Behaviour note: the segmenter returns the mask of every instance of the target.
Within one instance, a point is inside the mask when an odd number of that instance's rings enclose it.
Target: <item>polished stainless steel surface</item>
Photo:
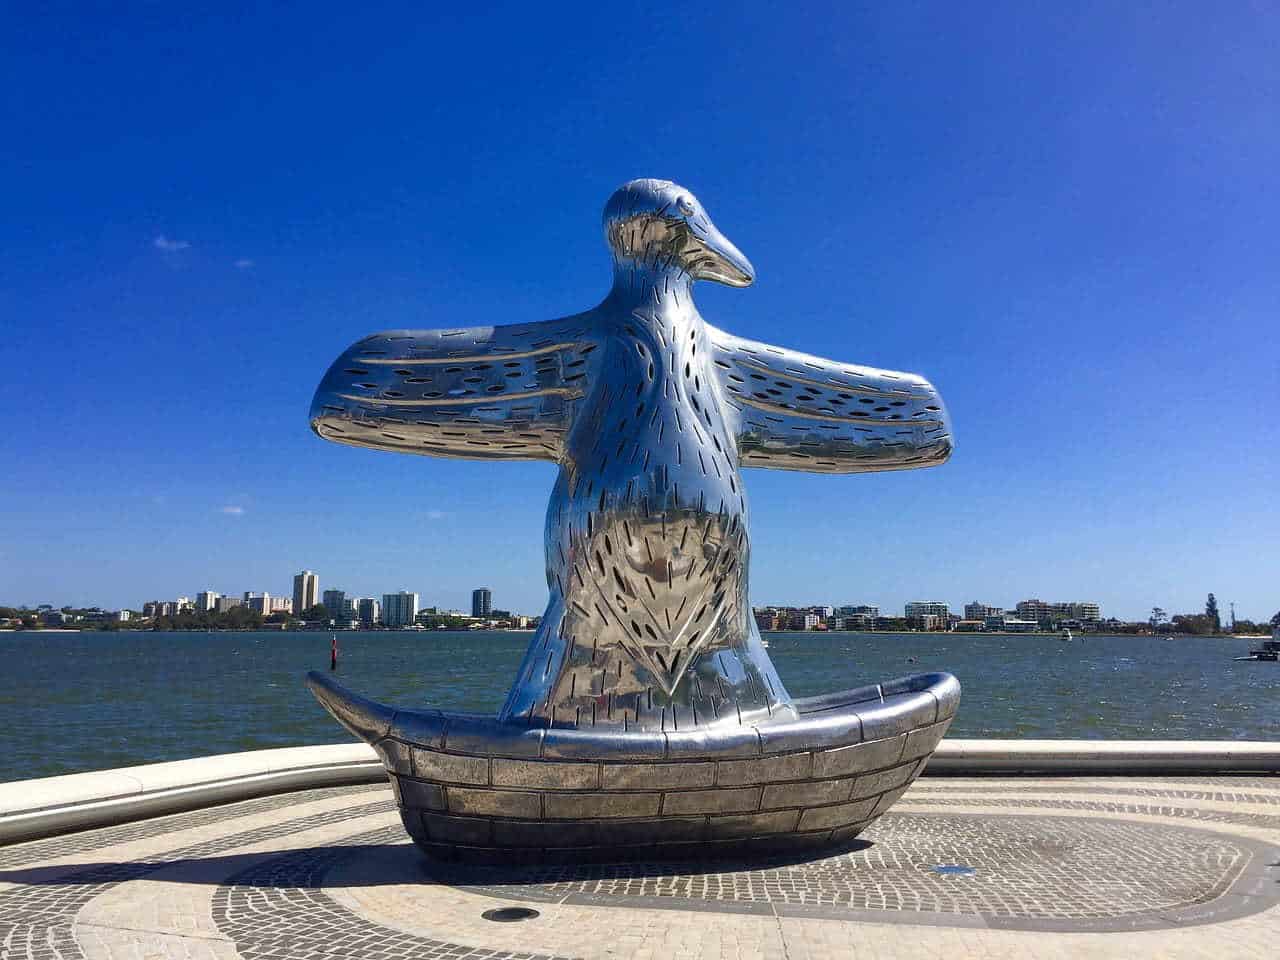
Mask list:
[[[691,192],[665,180],[630,181],[609,198],[603,228],[614,260],[614,286],[601,304],[581,314],[546,322],[460,329],[388,331],[362,339],[338,359],[319,386],[311,412],[312,428],[325,439],[383,450],[475,459],[544,459],[560,464],[546,520],[546,572],[551,598],[498,719],[512,725],[676,732],[795,721],[798,713],[760,641],[747,598],[749,559],[747,505],[739,468],[753,466],[841,474],[941,464],[952,451],[946,412],[935,390],[919,376],[839,363],[732,336],[703,321],[691,293],[698,278],[744,287],[755,278],[751,263],[720,233]]]
[[[814,849],[846,843],[884,813],[920,774],[955,716],[960,685],[948,673],[924,674],[794,702],[795,719],[763,718],[761,722],[664,730],[624,730],[615,726],[547,726],[423,710],[388,710],[345,689],[325,673],[312,672],[307,681],[318,699],[347,729],[373,745],[388,771],[406,831],[431,856],[492,862],[654,858],[692,859]]]

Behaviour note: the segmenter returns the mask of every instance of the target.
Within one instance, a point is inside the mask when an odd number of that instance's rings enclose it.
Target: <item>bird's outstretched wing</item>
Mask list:
[[[317,388],[311,411],[311,426],[320,437],[337,442],[383,450],[468,459],[558,460],[576,406],[584,395],[594,364],[597,341],[581,316],[559,320],[509,326],[432,330],[400,330],[378,333],[360,340],[338,358]]]
[[[933,386],[917,375],[840,363],[736,337],[709,326],[715,371],[726,403],[736,411],[740,465],[828,473],[849,473],[905,469],[940,464],[950,457],[952,442],[946,410]]]

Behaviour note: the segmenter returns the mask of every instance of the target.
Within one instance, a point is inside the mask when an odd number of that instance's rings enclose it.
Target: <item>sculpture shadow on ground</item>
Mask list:
[[[427,858],[410,842],[305,846],[269,853],[249,853],[159,860],[103,861],[66,865],[44,865],[0,870],[0,882],[32,887],[114,884],[148,878],[163,871],[163,881],[215,886],[277,887],[281,883],[270,868],[273,863],[303,859],[318,866],[317,886],[374,887],[421,883],[460,887],[530,886],[556,882],[650,878],[782,869],[871,848],[872,842],[859,839],[839,847],[827,849],[818,856],[795,853],[695,861],[661,861],[626,860],[583,863],[564,862],[499,865],[470,865]],[[335,869],[341,870],[341,882],[327,885],[324,878]]]

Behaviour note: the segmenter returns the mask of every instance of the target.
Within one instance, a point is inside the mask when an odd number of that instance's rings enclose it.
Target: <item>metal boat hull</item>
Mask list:
[[[794,702],[800,718],[781,722],[665,731],[607,731],[509,724],[490,716],[395,710],[354,695],[323,674],[311,673],[307,681],[318,698],[345,727],[374,746],[386,765],[406,830],[418,846],[436,858],[482,862],[698,858],[820,848],[847,843],[890,807],[920,774],[953,719],[959,700],[959,683],[948,673],[925,674]]]

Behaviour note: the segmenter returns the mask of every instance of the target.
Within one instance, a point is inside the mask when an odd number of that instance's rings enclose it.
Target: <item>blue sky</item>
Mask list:
[[[790,14],[770,5],[645,5],[416,12],[365,5],[139,5],[130,12],[5,13],[0,37],[0,185],[3,469],[0,473],[0,602],[130,605],[200,590],[286,592],[298,568],[356,594],[413,588],[429,603],[464,605],[472,586],[491,585],[497,606],[539,612],[545,599],[539,538],[553,466],[436,461],[340,447],[313,438],[305,421],[311,393],[328,364],[353,340],[380,329],[498,324],[562,316],[597,302],[609,280],[598,215],[611,190],[633,176],[667,177],[690,187],[759,271],[750,290],[698,286],[703,316],[733,332],[841,360],[925,373],[940,389],[954,419],[958,451],[942,469],[837,478],[750,470],[754,602],[902,602],[1092,598],[1120,617],[1199,609],[1208,590],[1249,618],[1280,610],[1277,403],[1280,398],[1280,17],[1265,4],[829,4]]]

